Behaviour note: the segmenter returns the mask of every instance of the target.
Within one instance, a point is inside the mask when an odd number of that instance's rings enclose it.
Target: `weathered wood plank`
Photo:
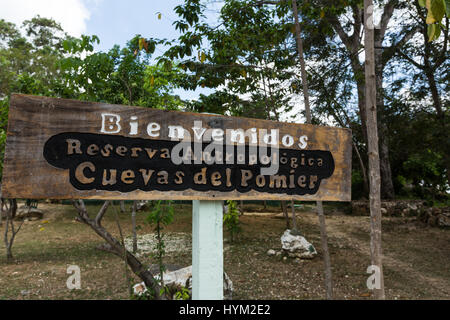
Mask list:
[[[8,198],[93,199],[178,199],[183,200],[238,199],[351,201],[351,131],[347,129],[277,122],[265,120],[171,111],[15,94],[11,99],[2,186],[3,196]],[[288,155],[289,163],[280,163],[280,169],[277,175],[286,177],[286,187],[281,180],[278,189],[276,179],[270,187],[270,175],[258,179],[258,169],[264,167],[258,154],[258,164],[188,164],[174,165],[173,158],[163,158],[162,149],[168,149],[170,154],[178,142],[171,138],[178,133],[173,126],[182,126],[191,137],[213,135],[215,139],[220,139],[220,128],[225,134],[231,130],[247,130],[246,145],[253,139],[251,128],[255,128],[258,141],[262,142],[264,135],[269,143],[274,136],[278,140],[280,161],[284,154]],[[116,170],[116,184],[105,183],[112,175],[112,170]],[[193,178],[204,168],[207,182],[203,184],[203,176],[199,174],[196,184]],[[290,158],[297,158],[297,168],[291,167]],[[209,141],[203,141],[203,148],[208,147]],[[241,136],[235,131],[235,137],[238,142]],[[272,129],[278,134],[271,137]],[[308,158],[314,164],[308,166]],[[246,158],[250,151],[247,145]],[[228,156],[224,147],[224,157]],[[113,147],[110,151],[107,144]]]

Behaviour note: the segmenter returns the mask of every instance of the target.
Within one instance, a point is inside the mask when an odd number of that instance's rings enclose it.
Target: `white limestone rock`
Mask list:
[[[183,287],[187,288],[192,296],[192,266],[188,266],[174,271],[168,271],[163,273],[164,285],[172,289],[171,291],[175,291]],[[233,285],[231,280],[224,271],[224,300],[231,300],[233,291]],[[143,281],[133,286],[134,294],[140,296],[145,293],[147,289]],[[160,277],[159,274],[154,276],[158,281]]]
[[[306,240],[303,236],[291,234],[291,230],[287,229],[281,237],[282,248],[285,253],[290,257],[295,258],[310,259],[314,258],[317,254],[317,252],[313,245]]]

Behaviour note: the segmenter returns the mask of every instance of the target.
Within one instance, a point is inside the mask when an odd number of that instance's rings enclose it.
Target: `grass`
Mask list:
[[[42,220],[25,222],[16,239],[13,249],[14,263],[6,263],[4,244],[0,245],[0,299],[129,299],[129,283],[126,278],[123,260],[96,247],[104,242],[89,227],[75,220],[77,213],[71,205],[51,204],[38,204],[46,212]],[[318,256],[312,260],[286,260],[265,254],[270,249],[280,250],[280,237],[285,229],[285,220],[277,214],[281,213],[280,208],[269,206],[265,208],[251,203],[245,211],[261,212],[261,215],[245,215],[240,217],[242,232],[232,244],[225,232],[224,247],[224,267],[233,282],[235,299],[323,299],[325,295],[322,254],[317,216],[309,206],[298,211],[298,225],[302,233],[316,248]],[[386,294],[388,299],[450,299],[450,230],[426,227],[411,219],[399,218],[383,218],[383,241]],[[370,299],[371,293],[366,286],[367,277],[366,270],[370,263],[369,217],[344,215],[345,207],[327,204],[326,211],[331,213],[326,217],[333,276],[335,297],[339,299]],[[185,233],[189,238],[192,230],[191,206],[175,204],[175,221],[164,230],[169,242],[171,233]],[[130,204],[127,204],[127,213],[120,213],[117,205],[109,209],[104,219],[103,226],[119,239],[119,233],[115,218],[117,214],[125,236],[131,236]],[[184,247],[165,256],[165,263],[183,267],[191,264],[191,249]],[[79,265],[81,272],[81,290],[67,290],[66,283],[68,277],[67,268],[71,265]],[[154,227],[145,223],[145,212],[138,212],[137,221],[140,235],[152,233]],[[87,206],[92,216],[100,209],[100,204]],[[148,254],[141,258],[146,265],[155,263]],[[131,280],[133,284],[141,281],[133,275]]]

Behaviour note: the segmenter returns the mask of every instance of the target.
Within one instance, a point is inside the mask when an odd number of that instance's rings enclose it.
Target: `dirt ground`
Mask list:
[[[13,248],[14,262],[6,263],[4,242],[0,246],[0,299],[130,299],[129,288],[123,260],[96,248],[104,242],[87,226],[75,221],[76,210],[70,205],[40,203],[39,208],[45,211],[44,219],[36,221],[26,221],[18,235]],[[224,237],[224,268],[233,282],[234,290],[233,299],[323,299],[325,295],[324,287],[322,254],[317,217],[309,207],[297,209],[297,220],[301,232],[316,248],[319,255],[312,260],[299,261],[266,255],[269,249],[279,250],[281,246],[280,237],[287,227],[278,207],[246,206],[246,213],[240,218],[242,231],[238,239],[231,244],[226,231]],[[383,231],[384,269],[386,293],[387,299],[450,299],[450,230],[428,227],[410,218],[383,218]],[[335,298],[340,299],[371,299],[371,292],[367,289],[366,282],[369,275],[365,272],[370,264],[369,217],[347,215],[338,207],[326,207],[326,219],[331,258]],[[182,267],[191,265],[191,206],[175,204],[175,221],[165,229],[168,252],[164,262]],[[102,224],[119,238],[116,215],[126,236],[131,236],[130,204],[126,204],[128,213],[120,213],[117,205],[109,209]],[[66,269],[71,265],[78,265],[81,271],[81,290],[67,290],[66,283],[69,276]],[[145,222],[146,212],[138,212],[139,235],[145,235],[153,232],[153,227]],[[140,258],[147,264],[157,263],[148,254],[143,253]],[[94,216],[100,206],[87,206],[90,214]],[[132,284],[140,282],[137,277],[133,277]]]

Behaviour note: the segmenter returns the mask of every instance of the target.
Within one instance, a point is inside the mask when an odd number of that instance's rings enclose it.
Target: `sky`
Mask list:
[[[66,33],[78,37],[83,34],[88,35],[97,35],[101,43],[94,48],[98,51],[108,51],[116,44],[123,46],[138,33],[146,38],[175,39],[180,35],[172,23],[179,18],[173,11],[176,6],[182,4],[185,0],[0,0],[0,18],[20,26],[24,20],[30,19],[38,14],[43,17],[52,18],[61,24]],[[291,112],[283,114],[281,120],[299,122],[305,121],[299,111],[303,108],[303,102],[300,96],[294,102],[295,107]],[[196,100],[201,93],[210,94],[214,90],[206,88],[200,88],[194,91],[188,91],[181,89],[177,89],[173,92],[185,100]],[[217,21],[216,14],[221,5],[220,1],[212,1],[208,6],[207,12],[208,22],[214,25]],[[164,47],[157,47],[153,57],[155,58],[163,53]],[[160,12],[162,19],[157,19]]]
[[[38,14],[43,17],[52,18],[61,24],[63,28],[68,34],[78,37],[83,34],[88,35],[97,35],[100,39],[100,44],[95,48],[99,51],[107,51],[116,44],[123,46],[138,33],[147,38],[160,38],[173,39],[180,36],[172,24],[178,18],[173,10],[177,5],[182,4],[185,0],[0,0],[0,18],[20,26],[24,20],[30,19]],[[194,92],[181,90],[174,92],[184,99],[196,99],[200,93],[207,93],[211,90],[200,89]],[[155,57],[163,53],[163,48],[157,48]],[[161,19],[158,19],[158,13],[161,13]]]

